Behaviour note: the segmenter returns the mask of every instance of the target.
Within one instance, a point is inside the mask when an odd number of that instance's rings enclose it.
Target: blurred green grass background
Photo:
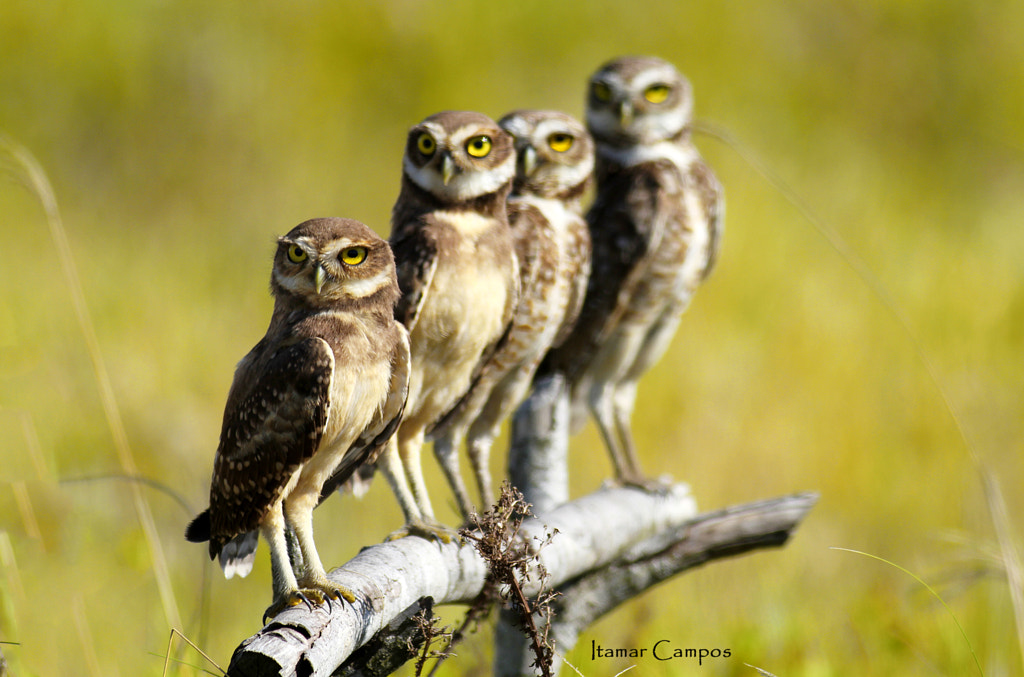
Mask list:
[[[1023,513],[1024,390],[1024,4],[951,1],[642,2],[271,2],[6,0],[0,7],[0,131],[32,150],[54,185],[81,282],[138,471],[180,495],[143,487],[169,568],[184,632],[225,667],[234,646],[257,629],[271,588],[265,546],[249,579],[224,581],[201,547],[184,542],[183,526],[205,502],[223,405],[235,362],[263,335],[272,305],[267,288],[274,238],[308,217],[333,215],[359,218],[387,235],[406,128],[439,109],[476,109],[496,117],[518,107],[558,108],[581,117],[585,79],[604,60],[625,53],[655,54],[674,62],[695,83],[697,117],[725,127],[755,151],[866,263],[900,308],[957,412],[976,455],[1001,483],[1012,520]],[[975,465],[935,382],[897,319],[792,204],[726,145],[700,136],[696,141],[727,189],[727,233],[718,270],[694,300],[669,353],[641,384],[635,428],[646,469],[689,481],[704,510],[806,489],[823,497],[787,548],[713,565],[670,582],[591,627],[569,659],[588,677],[614,674],[637,661],[590,662],[589,646],[646,647],[663,638],[676,647],[730,648],[730,660],[640,662],[641,675],[752,675],[748,662],[780,676],[975,674],[974,658],[945,610],[897,569],[831,547],[862,549],[905,566],[939,588],[960,620],[988,676],[1023,674],[1012,611],[988,503]],[[122,472],[92,365],[45,217],[5,160],[0,206],[0,643],[15,676],[160,674],[170,629],[128,483],[107,477]],[[316,513],[318,544],[329,568],[399,525],[401,516],[383,481],[366,498],[333,500]],[[611,470],[590,426],[572,446],[573,495],[591,491]],[[489,675],[489,632],[481,631],[445,666],[446,674]],[[445,520],[455,520],[449,495],[430,460],[428,477]],[[173,655],[200,665],[198,654],[185,648]]]

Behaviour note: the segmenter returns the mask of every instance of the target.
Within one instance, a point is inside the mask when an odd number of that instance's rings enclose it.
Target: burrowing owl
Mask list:
[[[691,142],[692,85],[670,64],[653,57],[622,57],[604,65],[590,78],[586,115],[587,125],[597,145],[595,201],[587,216],[593,242],[592,272],[583,309],[573,335],[551,359],[571,379],[574,403],[587,402],[612,457],[619,481],[645,485],[629,426],[639,377],[663,355],[695,290],[709,274],[715,262],[723,229],[723,197],[720,185]]]
[[[400,497],[407,521],[406,532],[445,537],[437,523],[422,479],[420,452],[427,431],[468,391],[472,378],[507,329],[518,295],[518,271],[506,213],[506,202],[515,170],[515,153],[511,137],[486,116],[479,113],[448,111],[431,116],[410,130],[403,163],[402,189],[393,210],[390,242],[395,253],[402,296],[396,315],[409,331],[412,357],[408,405],[398,433],[383,455],[380,465]],[[442,456],[440,461],[455,492],[465,494],[456,459]]]
[[[594,162],[594,146],[589,134],[578,121],[562,112],[523,110],[507,114],[498,124],[515,138],[517,169],[512,194],[508,201],[509,220],[518,259],[521,287],[520,298],[510,330],[458,406],[435,431],[435,448],[441,448],[443,454],[455,454],[463,437],[466,441],[483,505],[494,502],[488,464],[490,450],[501,424],[527,396],[530,384],[541,359],[552,344],[564,340],[582,305],[590,266],[590,235],[582,215],[581,198],[590,184]],[[465,517],[473,509],[467,495],[458,496]]]
[[[210,557],[217,556],[230,541],[259,527],[270,547],[276,589],[285,591],[268,610],[268,615],[298,602],[317,603],[340,596],[352,601],[352,593],[327,578],[312,537],[312,513],[325,482],[333,474],[338,481],[374,458],[400,417],[407,390],[409,359],[408,334],[393,316],[399,293],[393,256],[388,244],[362,223],[345,219],[328,218],[305,221],[279,240],[271,280],[275,304],[267,334],[239,363],[228,397],[210,492],[210,507],[190,523],[185,537],[194,542],[210,541]],[[285,520],[294,528],[306,568],[301,572],[292,571],[285,542]]]

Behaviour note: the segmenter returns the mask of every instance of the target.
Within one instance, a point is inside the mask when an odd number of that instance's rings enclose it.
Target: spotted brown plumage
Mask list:
[[[443,456],[455,456],[464,439],[483,506],[490,506],[494,500],[488,465],[490,450],[503,422],[526,397],[535,372],[548,348],[568,333],[582,301],[589,270],[589,234],[582,216],[581,199],[590,183],[593,165],[593,142],[580,122],[558,111],[518,110],[503,117],[498,124],[514,137],[517,156],[516,176],[508,205],[509,221],[519,265],[520,298],[509,330],[475,378],[472,387],[432,433]],[[457,494],[461,511],[467,517],[474,507],[467,493]]]
[[[587,215],[593,246],[591,278],[577,325],[562,347],[549,356],[546,366],[565,373],[571,384],[576,426],[589,407],[612,458],[618,480],[628,483],[648,484],[640,470],[630,426],[638,379],[662,356],[673,336],[681,316],[699,285],[707,278],[717,258],[723,226],[723,200],[721,187],[691,141],[692,91],[690,84],[671,64],[653,57],[622,57],[603,65],[590,79],[587,102],[587,125],[597,144],[595,200]]]
[[[319,338],[309,338],[274,351],[257,349],[258,359],[245,366],[245,373],[259,374],[259,380],[233,388],[226,407],[224,421],[214,467],[215,491],[211,491],[211,517],[210,556],[218,555],[223,544],[241,532],[257,528],[266,513],[285,490],[279,477],[288,477],[314,454],[321,440],[330,409],[330,384],[335,360],[327,342]]]
[[[247,574],[247,565],[237,563],[256,548],[251,532],[258,528],[270,545],[275,587],[283,591],[267,614],[300,601],[321,602],[326,598],[354,599],[351,592],[328,580],[313,541],[312,514],[325,486],[338,486],[360,468],[373,462],[401,415],[407,390],[409,353],[407,332],[393,317],[398,290],[393,257],[387,243],[360,222],[344,219],[315,219],[302,223],[279,240],[271,283],[276,305],[265,337],[239,362],[227,401],[210,490],[210,507],[190,524],[185,536],[192,541],[208,541],[211,557],[220,555],[226,570]],[[294,529],[306,570],[293,572],[285,543],[285,521]]]
[[[422,475],[420,453],[427,431],[469,390],[473,377],[507,330],[519,291],[518,271],[505,208],[515,169],[515,153],[511,137],[486,115],[464,111],[446,111],[428,117],[410,130],[404,155],[401,192],[393,208],[390,241],[396,257],[402,295],[396,316],[408,327],[412,355],[409,397],[403,421],[379,463],[398,495],[406,518],[405,532],[446,539],[449,531],[436,522]],[[462,478],[452,458],[438,457],[455,494],[464,493]]]

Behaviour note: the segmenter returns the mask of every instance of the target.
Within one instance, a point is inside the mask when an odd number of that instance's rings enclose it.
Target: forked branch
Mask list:
[[[532,539],[557,531],[548,545],[539,551],[534,564],[547,570],[549,587],[571,589],[575,599],[587,585],[602,585],[600,576],[618,576],[625,567],[648,567],[650,584],[654,584],[666,558],[683,562],[682,570],[718,557],[730,556],[756,548],[781,545],[810,510],[817,496],[805,494],[766,501],[699,516],[686,485],[677,485],[664,493],[650,493],[630,488],[606,488],[556,508],[544,516],[543,523],[535,518],[524,520],[522,532]],[[388,624],[428,596],[437,604],[467,604],[482,591],[487,575],[487,564],[470,544],[442,544],[411,537],[363,549],[355,558],[329,575],[356,593],[356,603],[309,609],[301,605],[282,612],[257,634],[241,643],[232,658],[228,675],[259,677],[270,675],[333,675],[361,645],[386,638]],[[582,615],[567,608],[554,627],[557,639],[568,642],[571,633],[558,637],[559,628]],[[537,595],[542,577],[533,574],[523,582],[526,595]],[[389,674],[385,672],[356,671],[348,664],[346,674]],[[606,599],[606,610],[623,601],[616,596]]]

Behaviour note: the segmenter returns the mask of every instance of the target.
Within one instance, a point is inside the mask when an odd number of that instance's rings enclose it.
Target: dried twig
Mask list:
[[[550,543],[557,530],[548,533],[533,545],[521,534],[520,529],[524,519],[532,516],[529,505],[518,490],[505,481],[497,504],[482,516],[474,516],[472,527],[462,530],[462,535],[471,542],[488,564],[489,570],[488,579],[498,584],[504,591],[503,596],[517,613],[521,626],[528,638],[535,657],[533,667],[537,667],[545,677],[551,677],[554,652],[548,638],[551,616],[551,601],[557,594],[546,589],[550,575],[538,558],[540,550]],[[525,593],[520,582],[530,577],[532,571],[538,578],[540,587],[532,602]],[[543,618],[542,630],[537,627],[536,618]]]

